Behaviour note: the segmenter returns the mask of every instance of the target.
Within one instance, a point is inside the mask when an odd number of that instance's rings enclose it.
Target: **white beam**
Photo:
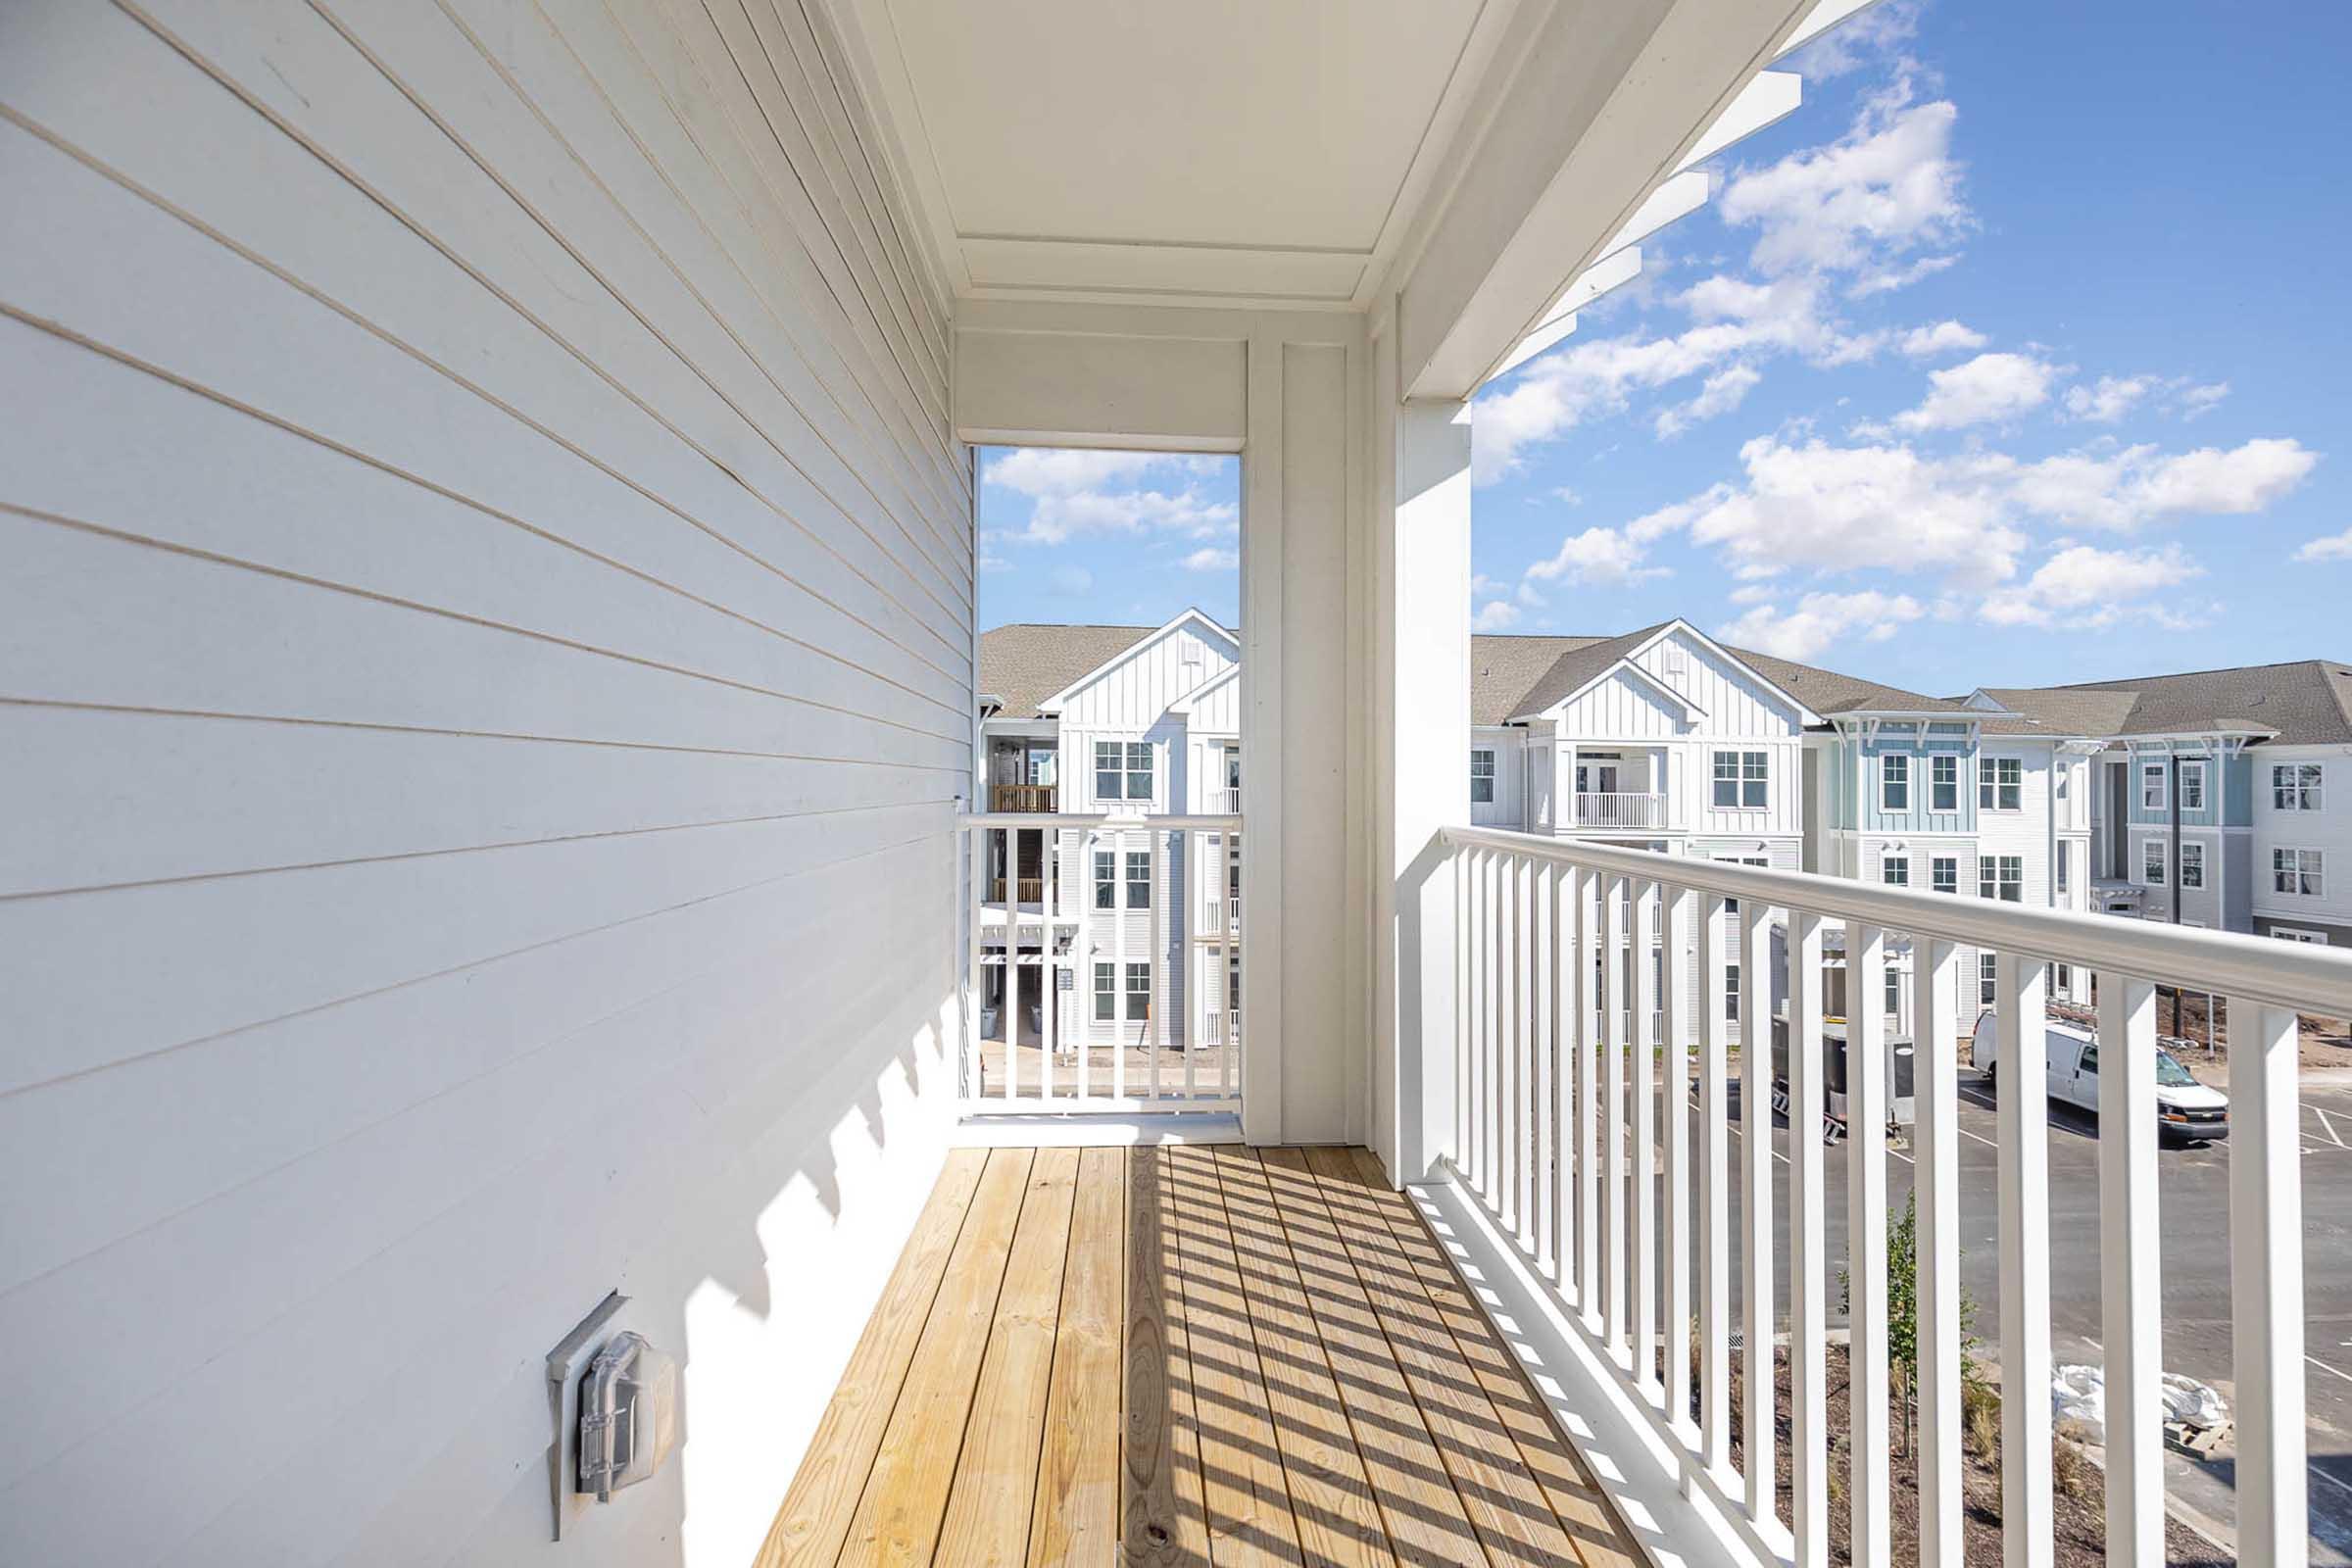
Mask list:
[[[1557,344],[1575,331],[1578,311],[1640,274],[1642,255],[1636,245],[1618,249],[1572,279],[1548,305],[1539,325],[1529,332],[1505,360],[1496,367],[1488,379],[1499,377]]]
[[[1801,24],[1810,5],[1793,0],[1629,0],[1608,8],[1556,7],[1532,29],[1516,73],[1398,291],[1399,387],[1409,399],[1460,399],[1473,391],[1527,334],[1564,282],[1609,252],[1610,243]]]
[[[1794,112],[1802,104],[1802,78],[1794,73],[1769,72],[1759,74],[1702,134],[1678,168],[1689,172],[1725,149]]]

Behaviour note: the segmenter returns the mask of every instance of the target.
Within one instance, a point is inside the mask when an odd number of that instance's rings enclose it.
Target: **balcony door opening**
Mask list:
[[[1239,1111],[1241,1088],[1242,647],[1238,621],[1241,460],[1236,456],[1017,448],[980,450],[975,808],[965,830],[974,887],[969,934],[973,1038],[965,1054],[963,1099],[968,1113]]]

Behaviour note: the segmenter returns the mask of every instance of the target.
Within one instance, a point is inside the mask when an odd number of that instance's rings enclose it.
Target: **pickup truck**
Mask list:
[[[2222,1093],[2199,1083],[2172,1054],[2156,1046],[2156,1098],[2159,1136],[2185,1142],[2220,1140],[2229,1136],[2228,1102]],[[2098,1042],[2094,1031],[2055,1021],[2045,1024],[2048,1097],[2095,1113],[2099,1104]],[[1974,1038],[1974,1061],[1997,1092],[1996,1015],[1988,1010],[1981,1017]]]

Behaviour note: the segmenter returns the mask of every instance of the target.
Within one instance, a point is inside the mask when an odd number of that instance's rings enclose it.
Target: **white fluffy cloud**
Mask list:
[[[1025,528],[1001,537],[1035,544],[1057,544],[1082,533],[1174,532],[1204,540],[1230,537],[1238,530],[1239,509],[1231,503],[1208,501],[1188,481],[1210,470],[1220,460],[1152,453],[1023,448],[992,458],[983,473],[983,483],[1031,497],[1031,514]],[[1166,488],[1128,488],[1149,479],[1162,481]]]
[[[2025,353],[1998,352],[1982,354],[1959,365],[1930,372],[1930,390],[1920,406],[1897,415],[1892,421],[1895,427],[1910,432],[1944,430],[2010,419],[2046,402],[2061,368]]]
[[[1522,610],[1510,601],[1498,599],[1490,601],[1474,611],[1471,623],[1473,631],[1490,632],[1506,630],[1522,618]]]
[[[2114,623],[2152,594],[2201,575],[2203,570],[2176,547],[2128,553],[2075,544],[2053,555],[2022,582],[1987,595],[1980,612],[1984,620],[2000,625],[2101,627]]]
[[[1747,364],[1735,364],[1705,378],[1699,393],[1685,403],[1668,408],[1655,416],[1654,428],[1660,438],[1671,438],[1693,424],[1718,416],[1737,408],[1748,393],[1762,378],[1761,372]]]
[[[2078,452],[2027,464],[2004,463],[2000,475],[2022,507],[2062,526],[2132,531],[2159,520],[2189,515],[2246,515],[2263,512],[2296,488],[2318,464],[2319,456],[2292,438],[2256,438],[2231,449],[2201,448],[2169,456],[2146,444],[2105,452]]]
[[[2264,511],[2293,489],[2315,466],[2319,457],[2291,439],[2257,439],[2233,449],[2164,454],[2149,446],[2067,454],[2031,463],[1993,452],[1933,459],[1904,444],[1832,445],[1816,439],[1798,444],[1768,435],[1741,447],[1742,483],[1722,485],[1629,524],[1628,533],[1645,543],[1684,529],[1694,543],[1720,550],[1737,574],[1754,581],[1793,569],[1830,573],[1871,570],[1938,576],[1955,589],[1986,591],[2011,582],[2037,535],[2047,529],[2093,528],[2127,533],[2165,520],[2201,515],[2245,515]]]
[[[1525,573],[1528,579],[1562,583],[1566,585],[1621,585],[1665,574],[1664,568],[1644,566],[1645,543],[1625,530],[1595,526],[1565,538],[1558,552],[1551,558],[1532,564]],[[1523,600],[1530,595],[1524,583],[1521,592]]]
[[[1184,558],[1181,564],[1187,569],[1203,571],[1236,569],[1239,565],[1239,554],[1237,550],[1213,548],[1204,548],[1194,552]]]
[[[1773,603],[1758,603],[1721,630],[1727,643],[1796,661],[1811,660],[1835,643],[1856,634],[1868,640],[1884,640],[1928,612],[1919,601],[1907,595],[1868,590],[1849,593],[1807,592],[1786,612]]]
[[[2118,377],[2102,374],[2093,384],[2069,387],[2064,398],[2064,406],[2069,416],[2085,421],[2109,423],[2117,422],[2147,396],[2157,383],[2150,376]]]
[[[1947,319],[1931,325],[1913,328],[1901,334],[1897,342],[1900,352],[1910,358],[1928,358],[1950,352],[1968,352],[1983,348],[1987,340],[1984,335],[1956,320]]]
[[[1740,170],[1726,186],[1719,201],[1725,222],[1760,228],[1751,260],[1767,277],[1801,271],[1851,271],[1883,267],[1909,250],[1945,245],[1967,227],[1971,218],[1960,191],[1960,169],[1949,152],[1957,109],[1948,101],[1912,105],[1907,80],[1872,101],[1847,134],[1827,146],[1788,157],[1762,170]]]

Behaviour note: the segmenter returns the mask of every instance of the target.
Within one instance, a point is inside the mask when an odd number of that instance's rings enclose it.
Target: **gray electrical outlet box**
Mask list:
[[[614,1493],[654,1476],[674,1446],[678,1430],[679,1393],[675,1359],[657,1349],[634,1326],[630,1299],[614,1291],[548,1354],[547,1373],[553,1436],[549,1452],[554,1540],[561,1541],[596,1504],[610,1502]]]

